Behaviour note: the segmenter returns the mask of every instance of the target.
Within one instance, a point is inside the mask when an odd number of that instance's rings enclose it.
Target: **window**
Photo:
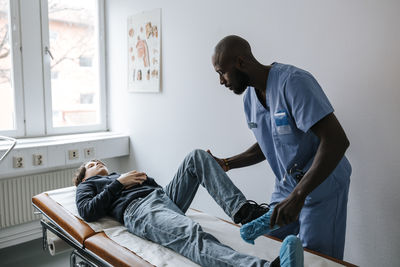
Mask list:
[[[2,115],[0,118],[0,130],[11,130],[15,128],[14,122],[15,118],[14,92],[12,87],[11,76],[11,53],[9,33],[9,9],[8,2],[4,0],[0,0],[0,102],[0,111]]]
[[[89,129],[100,125],[102,109],[100,104],[101,94],[100,85],[100,72],[99,57],[100,51],[99,40],[98,5],[96,0],[88,0],[84,1],[76,0],[47,0],[42,12],[47,14],[47,19],[43,15],[42,31],[48,33],[48,37],[44,40],[46,57],[50,57],[46,66],[45,77],[49,103],[46,109],[47,123],[47,131],[51,133],[74,131],[77,127]],[[81,95],[91,95],[90,101]]]
[[[22,103],[21,99],[22,95],[21,80],[21,57],[20,53],[18,15],[18,2],[16,1],[0,0],[0,115],[0,132],[6,135],[13,135],[15,136],[22,133],[23,123],[21,116],[22,112]]]
[[[0,134],[22,137],[27,136],[38,136],[106,130],[104,46],[104,0],[51,0],[29,1],[0,0],[0,112],[2,113],[0,121]]]

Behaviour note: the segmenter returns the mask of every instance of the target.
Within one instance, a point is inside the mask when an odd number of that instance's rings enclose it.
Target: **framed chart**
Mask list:
[[[147,11],[128,17],[128,27],[127,31],[128,37],[128,91],[133,92],[160,92],[160,84],[161,70],[160,66],[161,52],[161,9],[154,9],[156,10]]]

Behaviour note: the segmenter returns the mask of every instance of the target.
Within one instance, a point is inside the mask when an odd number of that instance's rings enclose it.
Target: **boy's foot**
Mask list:
[[[245,204],[241,207],[237,213],[235,214],[233,219],[236,224],[240,223],[242,225],[254,220],[259,217],[263,215],[269,211],[269,205],[265,203],[259,204],[258,205],[255,201],[249,200],[247,200]]]
[[[269,211],[260,217],[248,223],[243,225],[240,229],[240,234],[243,240],[249,243],[254,244],[254,240],[258,237],[265,234],[269,234],[270,232],[279,228],[276,224],[271,230],[270,224],[270,220],[273,212],[273,208],[272,207]]]
[[[303,267],[304,265],[304,253],[303,249],[302,244],[299,238],[293,235],[288,235],[283,241],[280,251],[280,266],[283,267]]]

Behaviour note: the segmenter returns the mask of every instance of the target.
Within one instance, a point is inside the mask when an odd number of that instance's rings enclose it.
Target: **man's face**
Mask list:
[[[98,160],[92,160],[94,161],[89,161],[85,166],[86,170],[84,179],[83,180],[83,181],[87,179],[88,178],[98,175],[102,175],[104,176],[109,174],[108,170],[104,163]]]
[[[223,85],[231,90],[236,94],[240,95],[244,92],[249,84],[249,77],[243,72],[237,69],[232,61],[229,63],[221,61],[222,65],[216,60],[216,56],[213,56],[213,64],[216,71],[219,75],[220,80],[220,84]]]

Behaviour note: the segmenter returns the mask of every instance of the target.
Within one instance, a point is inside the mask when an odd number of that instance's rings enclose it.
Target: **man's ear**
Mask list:
[[[238,56],[236,57],[235,66],[236,68],[242,71],[246,68],[246,64],[245,60],[243,56]]]

